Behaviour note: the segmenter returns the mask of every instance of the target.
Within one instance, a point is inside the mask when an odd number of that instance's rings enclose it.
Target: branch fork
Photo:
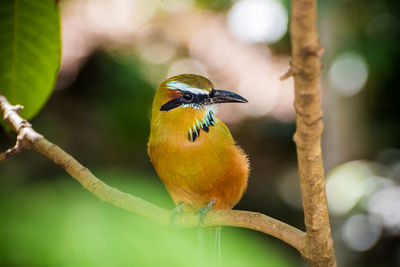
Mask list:
[[[26,132],[25,128],[30,128],[32,125],[27,121],[18,116],[19,111],[23,109],[24,107],[18,104],[14,106],[2,100],[6,99],[0,95],[0,99],[1,109],[3,112],[2,116],[5,122],[6,122],[12,127],[16,126],[15,130],[18,134],[16,140],[16,142],[14,146],[8,149],[3,153],[0,154],[0,161],[10,158],[18,154],[24,150],[31,148],[31,144],[28,138],[26,138],[27,130]]]

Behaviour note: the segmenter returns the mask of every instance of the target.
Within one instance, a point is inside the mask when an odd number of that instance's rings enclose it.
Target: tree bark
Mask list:
[[[297,151],[300,181],[305,220],[306,234],[306,247],[304,255],[310,266],[336,266],[336,262],[331,234],[327,204],[324,177],[324,172],[321,151],[321,137],[323,129],[320,89],[321,82],[320,78],[321,66],[320,56],[324,52],[320,45],[316,27],[317,9],[317,0],[292,0],[291,7],[291,19],[290,32],[292,48],[292,60],[289,74],[294,76],[295,94],[296,123],[297,127],[294,137]]]

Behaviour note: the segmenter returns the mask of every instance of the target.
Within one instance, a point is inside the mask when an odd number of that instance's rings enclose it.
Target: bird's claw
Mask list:
[[[206,206],[195,211],[195,214],[199,214],[199,221],[198,226],[200,226],[205,220],[207,213],[211,210],[213,205],[214,205],[215,201],[215,199],[211,199],[207,206]]]
[[[183,215],[183,209],[182,207],[184,203],[183,201],[177,204],[171,212],[170,219],[170,225],[174,228],[176,229],[177,227],[177,220],[176,222],[177,216]]]

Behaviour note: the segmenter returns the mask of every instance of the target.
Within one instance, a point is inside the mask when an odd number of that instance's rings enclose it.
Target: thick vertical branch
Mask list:
[[[291,25],[290,30],[292,46],[292,65],[291,72],[294,76],[295,88],[295,103],[297,128],[294,138],[297,149],[299,171],[306,230],[306,251],[304,255],[310,266],[336,266],[333,244],[330,228],[326,197],[323,166],[321,152],[321,137],[323,129],[321,101],[320,96],[320,76],[321,66],[320,57],[323,51],[320,46],[316,28],[317,6],[316,0],[292,0],[291,13]]]

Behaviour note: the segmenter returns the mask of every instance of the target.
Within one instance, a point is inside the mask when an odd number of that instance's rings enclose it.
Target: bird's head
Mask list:
[[[194,142],[199,135],[201,131],[208,132],[211,126],[214,126],[217,121],[215,117],[216,108],[219,103],[245,103],[248,101],[238,94],[228,91],[215,89],[211,81],[204,77],[192,74],[184,74],[172,77],[160,84],[155,95],[153,105],[153,110],[152,127],[157,127],[161,124],[171,124],[176,130],[182,127],[186,130],[185,135],[189,141]]]

